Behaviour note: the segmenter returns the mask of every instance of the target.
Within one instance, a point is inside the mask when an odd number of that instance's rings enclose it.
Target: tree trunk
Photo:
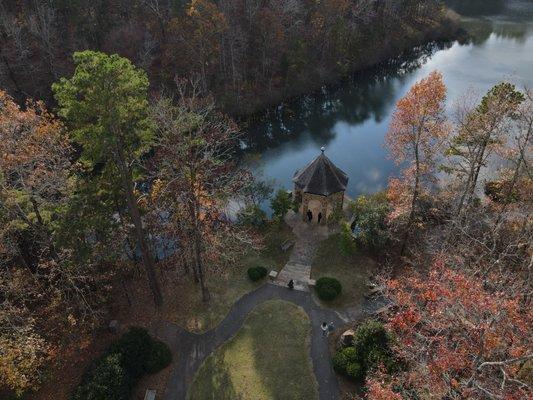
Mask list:
[[[473,178],[469,189],[468,198],[466,204],[467,208],[470,206],[474,195],[481,168],[483,165],[483,160],[485,153],[486,147],[488,142],[488,138],[484,141],[476,160],[475,166],[475,170]]]
[[[187,258],[184,253],[183,251],[180,256],[183,269],[186,275],[188,275],[190,272],[189,264],[188,263]],[[179,278],[179,274],[178,272],[178,276]]]
[[[474,172],[473,168],[470,168],[470,170],[468,178],[458,206],[457,213],[456,211],[456,216],[460,215],[463,209],[466,198],[470,190],[471,181],[474,174]]]
[[[117,162],[126,196],[126,199],[130,213],[131,218],[134,225],[134,232],[140,248],[143,263],[148,279],[150,288],[154,298],[154,302],[157,307],[161,306],[163,301],[161,291],[155,272],[155,265],[146,239],[141,217],[134,194],[134,189],[131,171],[125,160],[123,152],[123,145],[119,139],[116,146],[116,154]]]
[[[202,299],[205,303],[210,300],[210,294],[206,284],[205,280],[202,257],[202,240],[201,235],[199,229],[199,205],[197,200],[195,197],[194,202],[193,210],[194,214],[194,230],[193,234],[194,240],[194,254],[195,258],[196,270],[197,277],[201,287],[202,295]]]
[[[510,198],[512,194],[519,177],[521,168],[523,163],[525,164],[524,149],[520,147],[520,144],[518,144],[519,148],[519,152],[520,154],[518,158],[511,182],[505,196],[504,201],[502,208],[499,213],[496,221],[494,226],[497,226],[501,220],[506,209]],[[530,124],[528,131],[524,140],[525,145],[526,147],[529,142],[530,135],[532,131],[532,127]]]
[[[420,171],[420,165],[418,145],[418,140],[415,146],[415,159],[416,165],[415,178],[415,182],[411,204],[411,208],[408,221],[403,239],[402,248],[401,246],[400,256],[403,256],[405,251],[407,242],[409,238],[410,231],[415,215],[415,208],[418,198],[419,193]]]
[[[205,282],[205,278],[203,268],[203,264],[201,256],[201,246],[200,239],[196,233],[197,237],[195,240],[195,254],[197,270],[197,274],[199,282],[201,287],[202,295],[202,300],[207,303],[210,299],[210,294]]]

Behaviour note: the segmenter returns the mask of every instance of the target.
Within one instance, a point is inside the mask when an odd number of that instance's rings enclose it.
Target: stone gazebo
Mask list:
[[[344,193],[349,179],[347,174],[334,165],[328,157],[324,154],[325,148],[322,146],[321,154],[306,166],[296,172],[293,179],[294,185],[293,199],[299,204],[299,212],[305,222],[311,216],[313,222],[317,222],[319,214],[321,214],[320,224],[325,224],[332,213],[341,211],[343,206],[344,198]],[[307,214],[309,210],[312,214]]]

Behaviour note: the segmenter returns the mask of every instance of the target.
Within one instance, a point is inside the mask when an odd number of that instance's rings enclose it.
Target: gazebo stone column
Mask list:
[[[328,197],[323,197],[321,200],[321,211],[322,217],[320,223],[320,225],[325,225],[327,221],[327,214],[328,202]]]
[[[302,197],[301,209],[302,219],[305,222],[307,219],[307,211],[309,210],[308,205],[309,207],[309,200],[310,200],[308,195],[304,193]]]

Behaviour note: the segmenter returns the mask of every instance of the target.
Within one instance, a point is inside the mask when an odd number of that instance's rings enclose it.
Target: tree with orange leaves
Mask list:
[[[427,275],[418,273],[406,274],[397,280],[388,280],[387,285],[389,297],[397,306],[397,310],[388,320],[388,326],[396,335],[399,341],[396,350],[408,365],[408,370],[397,377],[405,391],[413,391],[437,399],[447,398],[454,399],[462,398],[525,399],[531,394],[521,368],[533,358],[530,347],[531,331],[533,316],[531,309],[524,308],[516,297],[492,290],[477,277],[450,268],[445,256],[437,256]]]
[[[67,175],[70,164],[69,158],[70,146],[62,132],[62,125],[46,109],[42,102],[28,102],[24,111],[4,92],[0,90],[0,201],[1,207],[0,214],[5,223],[2,230],[2,241],[1,254],[31,268],[33,259],[39,253],[53,251],[50,235],[50,223],[54,213],[65,199]]]
[[[377,370],[366,380],[365,384],[367,391],[367,400],[402,400],[402,396],[398,393],[393,390],[393,384],[390,378],[381,370]]]
[[[407,241],[408,236],[418,214],[418,205],[420,198],[427,190],[434,177],[436,166],[436,158],[439,153],[440,145],[449,132],[448,126],[444,113],[445,109],[446,89],[441,72],[434,71],[427,77],[416,83],[402,99],[397,104],[386,138],[386,145],[392,157],[398,165],[405,165],[402,174],[402,179],[392,179],[390,183],[389,198],[394,207],[392,218],[407,217],[401,253],[403,254]]]
[[[52,285],[46,286],[50,269],[45,266],[46,260],[57,254],[51,237],[53,217],[65,199],[66,178],[69,164],[68,157],[70,147],[62,135],[62,126],[46,109],[41,102],[28,102],[23,110],[5,92],[0,90],[0,386],[7,386],[19,393],[30,388],[36,388],[42,379],[42,369],[48,357],[50,346],[35,328],[35,318],[28,305],[40,301],[52,301],[44,292],[55,289]]]

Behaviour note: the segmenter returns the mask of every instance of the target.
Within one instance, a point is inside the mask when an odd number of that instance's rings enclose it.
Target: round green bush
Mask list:
[[[72,395],[72,400],[109,399],[122,400],[126,400],[130,397],[131,391],[134,381],[126,369],[123,365],[122,356],[120,353],[112,353],[99,360],[92,367],[89,373],[85,375],[82,383],[77,387]]]
[[[146,372],[145,365],[146,358],[150,351],[152,343],[152,339],[146,329],[138,327],[132,327],[115,342],[109,347],[108,351],[110,354],[115,353],[121,355],[122,364],[132,378],[136,380]]]
[[[145,373],[154,373],[169,365],[172,357],[169,349],[163,342],[152,338],[144,328],[133,327],[112,344],[103,355],[94,361],[85,373],[81,382],[72,394],[71,400],[97,400],[102,399],[125,400],[129,399],[134,386]]]
[[[344,373],[349,362],[347,358],[344,353],[341,351],[335,354],[333,358],[333,367],[336,372],[340,373]]]
[[[248,277],[253,281],[258,281],[263,278],[267,275],[267,269],[263,267],[259,266],[260,267],[252,267],[247,270]]]
[[[364,372],[362,367],[360,363],[356,362],[352,362],[347,365],[346,370],[346,374],[351,378],[352,378],[357,381],[362,381],[364,377]]]
[[[374,320],[368,320],[359,326],[356,331],[355,337],[355,341],[357,349],[360,354],[368,354],[374,349],[388,349],[391,338],[385,327],[381,322]]]
[[[342,350],[342,352],[348,361],[349,362],[355,362],[359,360],[358,353],[355,347],[347,347]]]
[[[328,277],[324,277],[317,280],[316,284],[315,289],[319,298],[324,301],[331,301],[341,294],[342,290],[342,285],[337,279]]]
[[[172,359],[172,355],[167,345],[164,343],[154,338],[153,340],[150,352],[147,355],[145,363],[145,368],[147,373],[154,373],[159,371],[166,367],[171,363]]]
[[[347,366],[352,363],[358,362],[358,353],[354,347],[348,347],[341,350],[336,353],[333,359],[333,366],[335,370],[340,373],[346,373]]]

